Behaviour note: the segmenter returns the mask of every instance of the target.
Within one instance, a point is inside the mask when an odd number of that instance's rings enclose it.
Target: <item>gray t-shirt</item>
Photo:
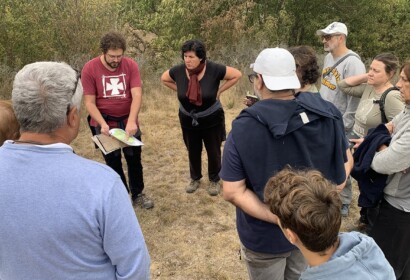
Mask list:
[[[337,83],[346,78],[352,76],[366,73],[365,67],[362,61],[356,56],[349,56],[336,67],[327,75],[322,79],[322,84],[320,90],[321,97],[332,103],[339,109],[343,116],[343,119],[346,132],[350,132],[354,123],[354,118],[360,99],[356,97],[346,95],[338,88]],[[342,56],[334,58],[331,53],[327,54],[324,61],[324,65],[322,75],[328,71],[338,60],[349,53],[357,54],[350,50]]]

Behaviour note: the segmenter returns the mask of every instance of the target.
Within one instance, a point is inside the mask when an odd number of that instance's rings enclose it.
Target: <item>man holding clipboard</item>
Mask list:
[[[120,34],[116,32],[109,32],[102,37],[100,43],[102,54],[86,63],[82,71],[82,83],[84,90],[84,96],[86,108],[91,117],[90,125],[94,127],[97,134],[102,134],[109,135],[110,129],[115,128],[124,129],[128,136],[135,136],[139,141],[141,133],[138,124],[138,114],[141,106],[142,96],[142,91],[140,74],[138,66],[136,62],[130,58],[123,56],[126,49],[126,42],[124,37]],[[125,186],[128,185],[123,171],[121,159],[121,149],[127,162],[128,172],[129,190],[131,193],[134,206],[139,206],[145,209],[149,209],[154,206],[153,202],[141,192],[144,190],[143,169],[141,162],[141,146],[129,146],[115,151],[108,154],[103,154],[106,163],[119,174]]]

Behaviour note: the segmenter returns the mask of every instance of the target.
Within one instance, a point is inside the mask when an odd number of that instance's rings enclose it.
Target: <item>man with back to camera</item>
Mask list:
[[[273,279],[278,280],[289,280],[298,279],[306,264],[300,251],[287,240],[277,225],[277,216],[271,213],[267,205],[263,203],[263,193],[266,183],[270,177],[287,165],[297,168],[316,168],[322,171],[328,179],[337,184],[338,191],[343,188],[346,178],[352,167],[352,159],[345,136],[341,114],[333,104],[322,99],[319,95],[306,92],[295,96],[295,89],[301,88],[296,72],[295,60],[288,50],[277,48],[271,48],[261,51],[252,67],[254,72],[248,76],[255,94],[260,100],[250,107],[243,110],[233,122],[231,131],[225,144],[220,175],[223,180],[223,198],[235,205],[237,229],[241,243],[241,255],[245,261],[250,279],[255,280]]]
[[[123,56],[126,49],[126,39],[119,33],[113,31],[105,34],[101,39],[100,44],[102,54],[88,62],[84,67],[82,71],[82,81],[84,89],[85,103],[87,110],[91,117],[90,126],[94,128],[97,134],[101,133],[109,136],[110,128],[121,128],[125,130],[128,136],[134,136],[141,141],[141,132],[139,128],[138,117],[142,100],[142,86],[139,69],[137,63],[130,58]],[[128,146],[122,149],[128,168],[128,176],[129,190],[122,166],[121,155],[121,149],[115,151],[103,156],[108,166],[114,169],[120,176],[128,191],[131,191],[131,196],[134,206],[139,206],[145,209],[151,209],[154,205],[153,201],[146,196],[143,192],[144,187],[143,172],[143,167],[141,161],[141,147]]]
[[[12,95],[13,108],[20,127],[21,135],[18,140],[7,140],[0,149],[0,247],[0,279],[6,280],[23,279],[88,279],[92,280],[125,279],[149,279],[149,269],[150,259],[142,233],[127,193],[120,178],[111,168],[96,162],[85,159],[75,154],[69,144],[78,136],[81,114],[82,88],[78,73],[67,64],[54,62],[37,62],[26,66],[17,73],[14,80]]]
[[[346,25],[340,22],[333,22],[325,28],[317,31],[316,34],[321,38],[325,51],[330,52],[325,56],[322,74],[322,79],[320,91],[320,95],[326,100],[331,102],[339,109],[343,116],[344,125],[346,134],[351,133],[355,118],[354,118],[360,99],[356,97],[345,95],[338,87],[336,83],[348,77],[366,73],[365,67],[359,56],[354,52],[346,47],[346,42],[348,33]],[[345,187],[341,193],[342,203],[341,212],[344,217],[348,216],[350,204],[352,200],[352,189],[351,180],[349,176]]]
[[[394,271],[381,250],[372,238],[358,232],[339,233],[341,222],[341,200],[332,183],[325,179],[320,172],[313,170],[301,171],[285,168],[270,179],[265,188],[265,201],[269,206],[271,211],[278,216],[278,223],[283,233],[290,242],[300,249],[309,266],[301,275],[300,280],[319,280],[323,279],[342,280],[356,280],[373,279],[396,280]]]

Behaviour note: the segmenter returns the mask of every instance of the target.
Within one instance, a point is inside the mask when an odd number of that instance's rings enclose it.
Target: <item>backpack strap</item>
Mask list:
[[[341,58],[330,68],[325,72],[322,76],[323,79],[330,74],[333,70],[334,69],[342,62],[348,57],[350,56],[354,56],[358,58],[360,60],[361,60],[359,56],[353,53],[350,53]]]
[[[393,90],[398,90],[398,88],[393,86],[384,91],[382,95],[381,96],[380,100],[373,102],[379,104],[379,107],[381,114],[382,123],[387,123],[388,121],[388,120],[385,114],[385,101],[388,93]]]

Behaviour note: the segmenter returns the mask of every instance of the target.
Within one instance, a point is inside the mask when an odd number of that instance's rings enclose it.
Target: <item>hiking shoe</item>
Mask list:
[[[154,205],[153,201],[149,198],[144,195],[146,194],[140,193],[133,201],[133,205],[134,207],[138,206],[145,209],[149,209],[154,207]]]
[[[347,217],[349,213],[349,204],[343,204],[341,208],[341,213],[342,217]]]
[[[220,192],[220,183],[218,182],[213,182],[211,181],[208,187],[207,191],[209,195],[214,196],[218,195]]]
[[[189,184],[186,188],[186,192],[188,193],[192,193],[196,191],[199,188],[200,182],[199,180],[191,180]]]

